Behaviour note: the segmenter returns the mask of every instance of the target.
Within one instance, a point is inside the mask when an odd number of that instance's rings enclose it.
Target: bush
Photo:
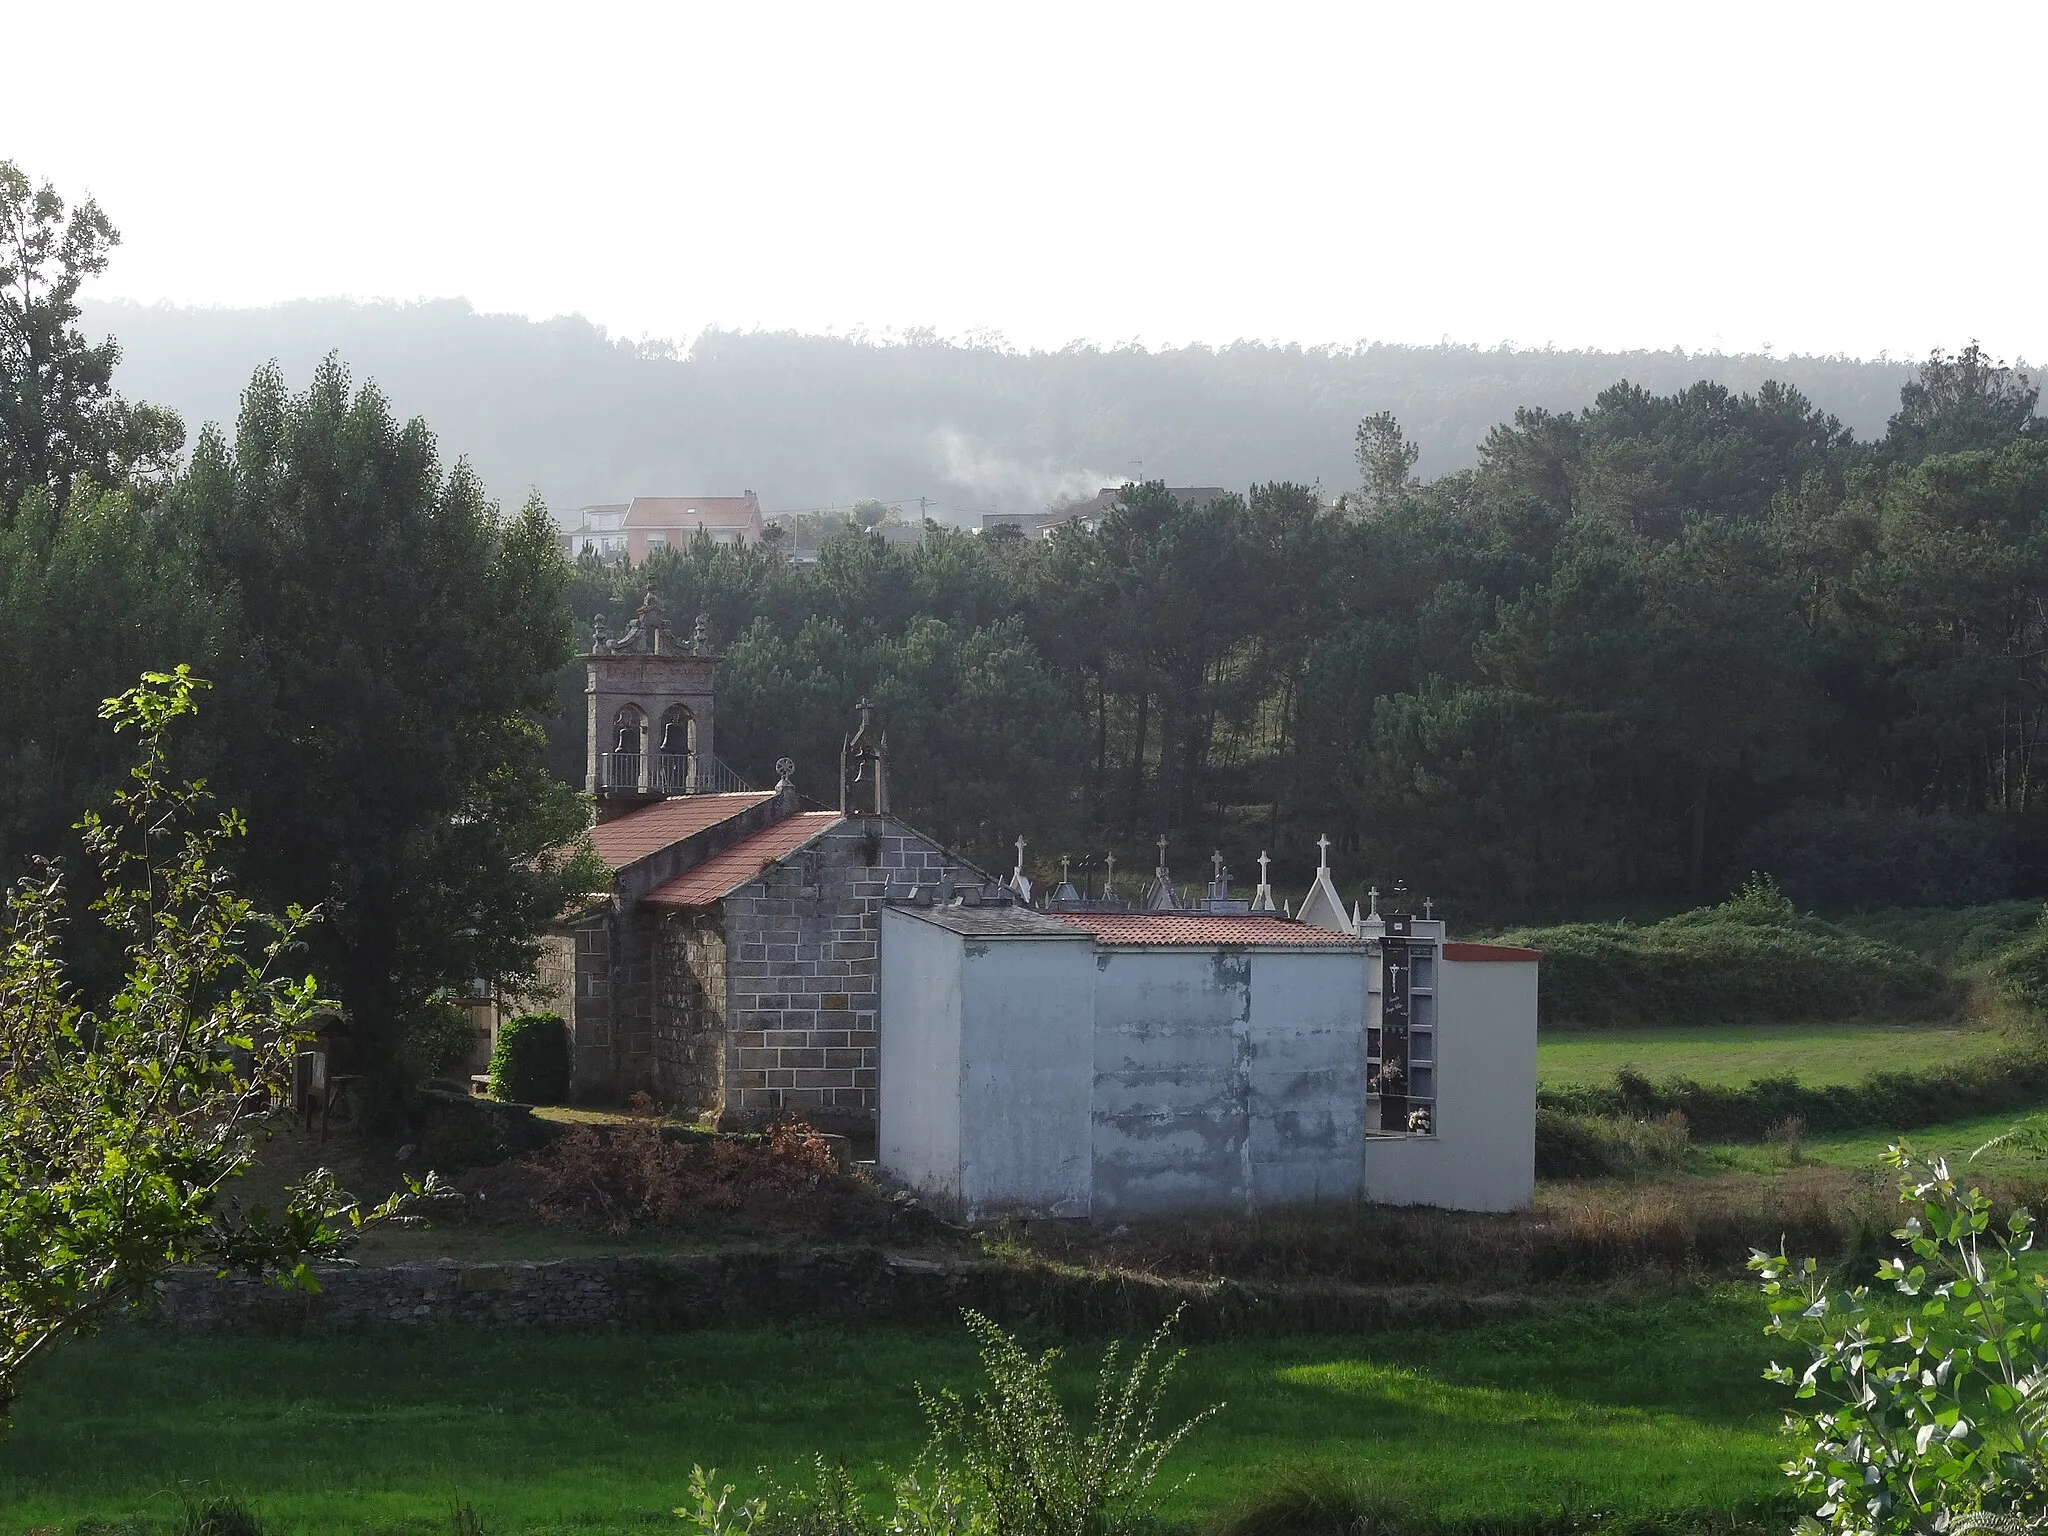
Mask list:
[[[500,1026],[490,1065],[490,1093],[493,1098],[524,1103],[550,1105],[568,1102],[572,1068],[567,1026],[560,1016],[551,1012],[520,1015]]]
[[[1815,1506],[1806,1528],[1855,1536],[1966,1529],[1957,1519],[1989,1511],[2035,1513],[2048,1486],[2041,1385],[2048,1368],[2048,1291],[2040,1284],[2031,1219],[2023,1209],[1996,1224],[1991,1199],[1958,1183],[1943,1160],[1918,1161],[1895,1145],[1886,1160],[1901,1171],[1900,1199],[1912,1214],[1893,1235],[1911,1248],[1910,1257],[1888,1257],[1876,1271],[1898,1294],[1888,1305],[1873,1305],[1867,1287],[1837,1290],[1816,1260],[1794,1265],[1784,1249],[1752,1258],[1772,1318],[1765,1332],[1810,1351],[1808,1367],[1773,1364],[1766,1377],[1793,1389],[1801,1410],[1789,1425],[1810,1447],[1785,1467],[1796,1489]],[[2031,1522],[2011,1521],[1990,1529],[2038,1530]]]
[[[2018,894],[2019,825],[2010,817],[1985,815],[1921,814],[1909,809],[1851,804],[1793,806],[1770,817],[1751,830],[1737,850],[1736,868],[1770,871],[1795,901],[1808,908],[1845,909],[1872,906],[1956,907],[1992,902]]]
[[[410,1087],[459,1067],[475,1046],[477,1033],[468,1010],[448,998],[432,998],[408,1015],[402,1022],[397,1057],[404,1084]]]
[[[1075,1426],[1054,1388],[1052,1374],[1063,1352],[1052,1348],[1033,1359],[1003,1328],[970,1310],[964,1319],[977,1338],[985,1385],[969,1402],[951,1391],[918,1391],[930,1433],[914,1467],[893,1479],[893,1515],[882,1519],[866,1514],[845,1472],[818,1458],[813,1489],[778,1490],[767,1499],[735,1506],[730,1485],[719,1487],[702,1468],[692,1467],[689,1505],[674,1511],[704,1536],[881,1536],[887,1532],[916,1531],[935,1536],[1113,1536],[1156,1529],[1154,1486],[1164,1460],[1187,1435],[1222,1406],[1212,1406],[1163,1435],[1157,1428],[1160,1404],[1183,1355],[1161,1355],[1179,1314],[1167,1319],[1120,1374],[1118,1343],[1108,1346],[1098,1378],[1091,1425]]]
[[[1788,1076],[1760,1079],[1742,1087],[1702,1084],[1680,1076],[1657,1081],[1625,1069],[1610,1083],[1538,1091],[1539,1108],[1569,1116],[1647,1119],[1678,1112],[1701,1140],[1753,1142],[1766,1139],[1773,1128],[1795,1118],[1814,1133],[1868,1129],[1903,1131],[1943,1122],[2034,1107],[2048,1099],[2048,1058],[2034,1050],[2012,1049],[1955,1066],[1911,1073],[1876,1073],[1861,1083],[1809,1087]]]
[[[1991,978],[2005,999],[2036,1014],[2048,1013],[2048,908],[2044,908],[2033,930],[1997,956],[1990,969]]]
[[[1882,908],[1841,917],[1834,921],[1844,930],[1909,951],[1942,968],[1952,970],[1978,966],[2029,935],[2043,914],[2040,902],[2016,900],[1961,908]]]
[[[1799,918],[1769,880],[1756,880],[1729,902],[1640,927],[1624,922],[1513,930],[1504,941],[1531,945],[1544,951],[1539,1006],[1544,1023],[1602,1026],[1790,1022],[1851,1017],[1914,1018],[1940,1015],[1956,1008],[1959,989],[1935,965],[1897,946],[1880,942],[1812,918]]]
[[[1618,1176],[1671,1167],[1683,1161],[1691,1141],[1685,1116],[1676,1110],[1649,1117],[1572,1114],[1553,1109],[1539,1109],[1536,1122],[1535,1167],[1538,1178],[1577,1179]]]

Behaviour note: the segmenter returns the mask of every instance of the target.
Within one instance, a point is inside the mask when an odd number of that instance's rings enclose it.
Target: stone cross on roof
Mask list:
[[[1023,872],[1025,859],[1026,841],[1025,837],[1020,833],[1014,843],[1017,851],[1016,872],[1020,874]]]
[[[1116,863],[1113,850],[1106,855],[1106,873],[1103,891],[1103,900],[1112,900],[1115,894],[1114,881]]]
[[[1263,886],[1268,883],[1268,878],[1270,859],[1263,849],[1257,861],[1260,868],[1261,878],[1260,882]]]
[[[1225,870],[1223,857],[1219,850],[1213,852],[1211,861],[1215,879],[1220,882],[1224,878]]]
[[[1157,840],[1157,845],[1159,852],[1159,863],[1155,873],[1162,878],[1166,877],[1168,873],[1166,856],[1168,845],[1168,838],[1162,833]]]
[[[1329,870],[1328,853],[1331,843],[1326,834],[1318,837],[1317,843],[1320,853],[1319,871],[1327,872]]]

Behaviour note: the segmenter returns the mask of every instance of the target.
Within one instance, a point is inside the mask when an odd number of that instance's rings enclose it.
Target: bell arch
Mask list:
[[[666,795],[691,793],[697,788],[698,732],[696,716],[687,706],[677,703],[669,706],[661,716],[653,750],[651,786],[655,792]]]

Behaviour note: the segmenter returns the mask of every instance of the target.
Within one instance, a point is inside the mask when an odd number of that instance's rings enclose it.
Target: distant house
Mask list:
[[[1057,528],[1071,524],[1092,531],[1122,495],[1123,487],[1104,487],[1092,498],[1042,513],[1010,513],[984,515],[981,526],[984,534],[999,526],[1014,527],[1026,538],[1049,538]],[[1201,508],[1227,494],[1223,487],[1168,487],[1168,492],[1189,510]]]
[[[758,543],[764,531],[763,517],[756,492],[749,490],[738,496],[639,496],[624,504],[601,504],[580,509],[580,525],[563,534],[563,550],[573,559],[588,550],[606,558],[622,556],[637,565],[656,549],[685,546],[700,530],[715,544]]]

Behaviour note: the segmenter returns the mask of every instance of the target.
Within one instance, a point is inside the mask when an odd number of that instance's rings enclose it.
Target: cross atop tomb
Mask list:
[[[1105,901],[1114,899],[1115,893],[1114,879],[1116,863],[1113,850],[1106,855],[1106,870],[1105,881],[1102,894]]]
[[[1329,872],[1328,853],[1331,843],[1326,834],[1318,837],[1317,843],[1320,853],[1319,872]]]
[[[1269,884],[1268,871],[1270,860],[1266,852],[1262,850],[1257,862],[1260,868],[1261,879],[1259,883],[1263,886]]]
[[[1157,840],[1157,846],[1159,853],[1159,863],[1155,873],[1162,878],[1166,877],[1169,872],[1167,866],[1166,857],[1168,845],[1168,838],[1162,833]]]
[[[1223,881],[1225,875],[1224,860],[1219,850],[1212,853],[1212,868],[1214,872],[1214,879],[1219,882]]]
[[[1017,851],[1017,860],[1014,872],[1021,875],[1024,869],[1026,842],[1025,837],[1020,833],[1014,843]]]

